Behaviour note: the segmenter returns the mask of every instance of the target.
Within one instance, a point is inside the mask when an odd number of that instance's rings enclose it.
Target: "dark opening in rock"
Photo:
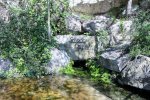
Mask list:
[[[77,60],[75,61],[74,62],[74,63],[73,67],[78,68],[88,69],[86,67],[86,60]]]

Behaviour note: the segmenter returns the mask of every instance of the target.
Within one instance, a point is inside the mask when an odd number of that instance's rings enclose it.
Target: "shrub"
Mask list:
[[[65,35],[63,34],[69,34],[71,33],[67,32],[66,27],[66,21],[65,23],[66,17],[69,13],[68,10],[69,12],[69,5],[68,0],[49,0],[51,1],[50,4],[50,8],[51,6],[50,10],[51,14],[50,13],[51,21],[51,26],[53,33],[56,33],[53,35],[61,34]],[[45,1],[47,0],[43,0]]]
[[[64,69],[63,67],[60,71],[61,73],[69,75],[74,75],[75,73],[75,69],[73,67],[73,61],[71,61],[67,66],[66,65]]]
[[[88,76],[88,75],[85,70],[82,69],[82,66],[79,67],[81,68],[74,68],[73,66],[74,62],[72,60],[66,67],[61,69],[60,72],[63,74],[67,75],[80,77],[84,77]]]
[[[110,84],[111,83],[111,79],[110,74],[107,70],[103,68],[98,64],[97,64],[95,60],[89,60],[87,63],[87,67],[89,68],[89,72],[92,79],[92,80],[97,81],[99,81],[105,84]]]
[[[96,82],[100,82],[104,84],[106,86],[111,83],[111,79],[110,74],[108,71],[109,70],[103,69],[105,68],[99,67],[101,66],[97,64],[95,60],[88,60],[86,64],[87,69],[83,68],[83,66],[80,66],[80,68],[74,68],[73,65],[73,61],[64,68],[59,71],[63,74],[74,76],[82,77],[86,78],[90,78],[91,80]]]
[[[18,7],[10,7],[10,21],[7,23],[3,23],[1,20],[0,33],[0,44],[1,56],[4,58],[8,58],[19,71],[29,76],[36,75],[40,75],[44,73],[44,68],[49,60],[51,55],[49,51],[50,51],[50,48],[55,46],[55,42],[51,36],[51,40],[49,40],[47,32],[47,5],[46,0],[30,0],[25,3],[23,3],[21,7],[17,8]],[[65,27],[63,22],[65,17],[64,13],[58,8],[57,9],[58,6],[53,5],[53,2],[50,2],[51,6],[52,7],[50,11],[51,13],[51,24],[52,32],[55,34],[61,31],[63,34],[64,30],[64,26]],[[67,2],[64,0],[65,2],[61,1],[62,5]],[[53,19],[55,15],[58,18]],[[63,9],[65,13],[65,6]],[[67,5],[68,4],[64,4],[65,5]],[[55,21],[57,20],[58,22]]]
[[[132,43],[132,44],[130,48],[130,55],[134,57],[137,55],[141,54],[143,55],[150,56],[150,11],[148,10],[146,11],[140,11],[135,21],[136,24],[135,29],[136,27],[135,32],[135,34],[134,32],[135,36],[133,40]]]

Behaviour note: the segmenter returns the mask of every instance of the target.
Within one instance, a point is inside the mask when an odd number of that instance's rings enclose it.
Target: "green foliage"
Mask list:
[[[101,67],[99,67],[101,66],[97,64],[95,60],[88,60],[86,64],[86,66],[88,69],[89,70],[85,70],[81,65],[80,69],[78,68],[73,68],[73,62],[72,62],[69,64],[64,68],[59,71],[63,74],[76,76],[80,77],[84,77],[89,78],[94,81],[104,83],[102,84],[107,85],[111,83],[111,79],[110,74],[107,70]]]
[[[106,48],[107,47],[109,42],[108,39],[108,31],[106,30],[101,30],[97,32],[96,33],[97,38],[96,36],[97,40],[97,41],[101,41],[102,44],[100,44],[104,46],[102,47]]]
[[[119,24],[121,34],[124,40],[125,36],[125,32],[124,34],[125,31],[123,21],[125,19],[121,18],[123,19],[120,19],[120,26]]]
[[[122,9],[119,7],[114,7],[116,8],[112,8],[108,13],[109,16],[112,17],[116,17],[114,18],[118,17],[118,13],[119,15]]]
[[[70,75],[74,75],[75,71],[72,66],[73,65],[73,61],[72,61],[66,66],[64,67],[66,68],[61,69],[60,72],[64,74]]]
[[[79,69],[75,68],[73,68],[73,66],[74,62],[72,60],[66,67],[60,70],[61,73],[63,74],[76,76],[80,77],[84,77],[88,74],[80,68],[81,69],[77,68]]]
[[[136,22],[136,26],[134,27],[136,27],[135,31],[134,35],[135,33],[134,41],[133,39],[132,46],[130,48],[130,55],[134,57],[137,55],[141,54],[144,55],[150,56],[150,11],[140,11],[135,21]]]
[[[110,84],[111,83],[111,79],[110,76],[111,76],[109,72],[105,69],[101,67],[99,67],[101,66],[97,64],[95,60],[90,60],[87,62],[87,66],[89,69],[90,75],[92,79],[92,80],[97,81],[99,81],[105,84]]]
[[[84,20],[88,20],[92,19],[93,15],[84,14],[80,14],[81,19]]]
[[[7,24],[1,21],[0,26],[0,44],[1,56],[4,58],[8,58],[18,70],[28,76],[36,75],[40,75],[44,73],[44,68],[49,60],[51,56],[50,51],[51,48],[55,46],[55,42],[53,38],[53,37],[49,40],[47,32],[47,5],[46,0],[29,0],[25,4],[18,8],[16,7],[10,8],[11,16],[10,15],[10,20]],[[55,34],[59,32],[63,33],[65,31],[64,27],[65,27],[64,23],[65,13],[67,6],[66,0],[63,0],[66,2],[61,1],[57,6],[52,3],[54,2],[51,2],[51,8],[52,6],[51,13],[51,18],[52,16],[51,23],[53,33]],[[58,5],[62,5],[63,7],[61,11],[59,7],[58,9]],[[55,20],[54,18],[55,15]]]
[[[67,32],[66,27],[65,19],[68,14],[69,14],[68,11],[69,6],[68,1],[69,0],[52,0],[54,1],[49,0],[51,1],[50,4],[50,9],[51,15],[50,13],[51,21],[51,26],[53,33],[56,33],[53,35],[62,34],[69,34],[69,32]]]
[[[108,34],[107,30],[101,30],[97,32],[96,31],[96,35],[101,37],[101,39],[107,39]]]

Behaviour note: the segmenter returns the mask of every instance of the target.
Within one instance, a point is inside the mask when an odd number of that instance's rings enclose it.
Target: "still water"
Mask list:
[[[106,87],[100,84],[92,82],[87,79],[85,79],[77,77],[72,77],[61,75],[57,76],[47,76],[37,79],[26,78],[10,79],[0,79],[0,100],[112,100],[146,100],[146,98],[144,98],[135,93],[134,93],[123,88],[118,87],[115,85],[113,85]]]
[[[102,94],[91,86],[90,85],[83,82],[79,79],[71,78],[67,76],[58,76],[56,77],[48,76],[38,79],[25,78],[15,79],[10,79],[0,80],[0,100],[110,100],[109,98]]]

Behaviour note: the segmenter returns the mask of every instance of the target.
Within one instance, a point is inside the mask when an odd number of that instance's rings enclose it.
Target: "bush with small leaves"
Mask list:
[[[0,55],[4,58],[9,59],[13,64],[20,72],[21,73],[27,76],[35,76],[44,74],[44,66],[47,66],[47,62],[49,61],[51,56],[50,51],[50,49],[56,45],[56,43],[53,38],[49,39],[47,31],[47,20],[48,16],[47,11],[47,4],[46,0],[29,0],[25,2],[27,3],[22,3],[22,6],[18,7],[10,7],[10,21],[7,23],[3,23],[5,22],[1,21],[0,26],[0,47],[1,53]],[[64,21],[66,14],[67,4],[67,0],[57,0],[57,4],[59,5],[54,5],[52,1],[50,2],[51,6],[50,12],[51,14],[51,28],[54,35],[58,33],[58,32],[65,33],[66,33],[65,28]],[[62,9],[59,9],[60,5],[63,5]]]
[[[135,33],[134,32],[135,36],[132,42],[132,44],[130,48],[130,54],[132,57],[136,57],[135,56],[140,54],[148,56],[150,56],[150,11],[149,10],[145,11],[140,11],[135,21],[136,25],[135,28],[136,26]]]

